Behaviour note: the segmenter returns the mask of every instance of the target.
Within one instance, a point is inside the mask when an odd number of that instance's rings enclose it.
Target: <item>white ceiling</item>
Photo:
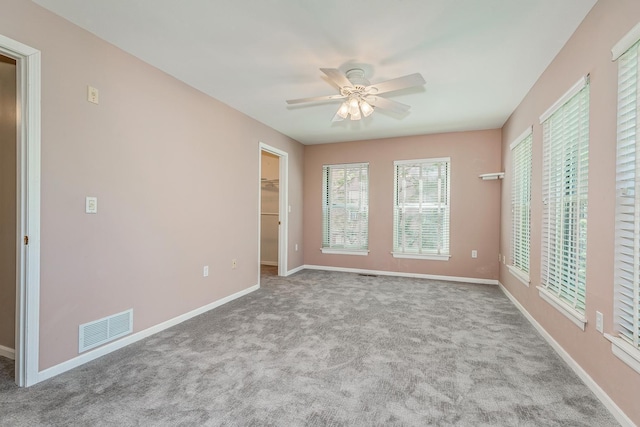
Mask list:
[[[311,144],[501,127],[596,2],[592,0],[169,0],[33,0],[39,4],[175,77],[265,124],[305,144]],[[372,84],[419,71],[427,81],[425,87],[389,93],[384,96],[412,106],[408,115],[400,118],[378,110],[371,116],[360,121],[331,122],[340,102],[288,107],[284,100],[339,93],[325,78],[318,68],[350,69],[353,64],[361,64]]]

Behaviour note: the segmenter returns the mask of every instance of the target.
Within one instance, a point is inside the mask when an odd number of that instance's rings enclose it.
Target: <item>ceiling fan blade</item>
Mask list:
[[[346,96],[339,94],[335,95],[332,95],[313,97],[297,99],[290,100],[286,100],[287,104],[297,104],[310,102],[327,101],[335,100],[340,99],[344,99]]]
[[[336,69],[324,68],[319,69],[328,76],[330,80],[334,82],[340,88],[347,86],[348,87],[353,87],[353,83],[350,82],[346,76],[340,70]]]
[[[374,96],[368,96],[364,99],[370,104],[376,107],[399,114],[404,114],[408,112],[411,107],[408,105],[395,101],[386,98]]]
[[[424,85],[426,82],[419,72],[410,75],[404,76],[368,86],[365,91],[373,94],[377,94],[389,92],[411,87]]]

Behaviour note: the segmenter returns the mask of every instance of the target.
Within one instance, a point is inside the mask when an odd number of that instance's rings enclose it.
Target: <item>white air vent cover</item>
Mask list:
[[[132,309],[103,318],[98,320],[83,324],[79,326],[79,353],[80,353],[131,333],[133,328],[133,310]]]

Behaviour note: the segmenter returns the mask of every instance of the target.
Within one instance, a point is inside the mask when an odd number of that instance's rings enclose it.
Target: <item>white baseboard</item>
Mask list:
[[[305,269],[305,265],[302,265],[298,267],[288,271],[286,274],[286,276],[289,276]]]
[[[623,427],[636,427],[632,420],[621,410],[609,396],[593,379],[560,345],[535,319],[508,291],[501,283],[498,283],[501,290],[522,313],[525,317],[569,366],[596,396]]]
[[[481,284],[498,285],[498,280],[494,279],[487,279],[463,277],[436,275],[413,273],[389,271],[348,268],[327,266],[309,265],[304,265],[298,269],[322,270],[353,273],[391,276],[416,278],[436,280],[451,281],[468,283]]]
[[[227,303],[259,289],[259,284],[253,286],[191,311],[171,319],[108,344],[64,362],[39,372],[36,383],[48,379],[112,352],[176,325]]]
[[[278,262],[276,261],[261,261],[260,263],[261,265],[272,266],[278,266]]]
[[[11,348],[0,345],[0,356],[5,357],[12,360],[15,360],[15,350]]]

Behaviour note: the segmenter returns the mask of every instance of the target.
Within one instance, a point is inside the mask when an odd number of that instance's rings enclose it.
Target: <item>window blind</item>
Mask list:
[[[542,124],[543,130],[543,196],[541,285],[551,297],[580,316],[584,314],[586,299],[587,204],[589,123],[589,84],[587,79],[582,87],[575,86],[566,102],[557,103],[557,108],[547,114]]]
[[[512,174],[511,191],[512,213],[511,258],[511,266],[515,268],[520,276],[528,282],[529,276],[530,236],[530,213],[531,179],[532,143],[533,137],[531,128],[530,128],[512,144]]]
[[[323,166],[323,249],[338,249],[350,251],[366,251],[368,247],[368,163],[358,163],[356,164],[328,165]]]
[[[638,104],[640,43],[636,43],[618,59],[618,98],[617,131],[616,218],[615,243],[614,312],[616,329],[618,336],[640,351],[640,187],[640,156],[638,132]]]
[[[450,190],[450,158],[445,158],[403,161],[394,161],[394,240],[393,251],[394,255],[411,255],[416,256],[434,255],[449,256]]]

